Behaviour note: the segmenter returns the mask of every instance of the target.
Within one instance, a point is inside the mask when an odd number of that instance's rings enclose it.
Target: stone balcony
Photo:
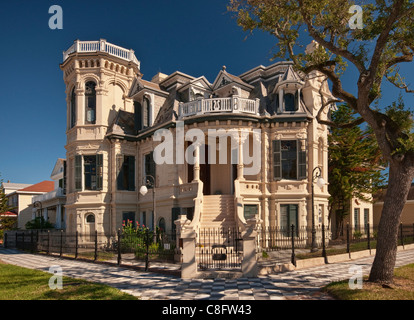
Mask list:
[[[179,119],[191,116],[200,115],[223,113],[233,113],[244,114],[259,115],[259,99],[251,99],[243,98],[236,96],[224,98],[218,98],[200,99],[184,103],[179,104]]]
[[[140,68],[140,63],[134,54],[134,50],[130,49],[126,49],[116,45],[109,43],[104,39],[100,39],[99,41],[84,41],[76,40],[72,46],[67,50],[63,52],[63,62],[69,58],[69,55],[75,52],[82,53],[103,52],[107,53],[111,55],[127,61],[130,61],[138,65],[138,68]]]

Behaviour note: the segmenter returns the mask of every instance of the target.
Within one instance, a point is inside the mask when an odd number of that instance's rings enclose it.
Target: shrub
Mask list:
[[[27,222],[25,226],[27,230],[28,229],[53,229],[54,227],[54,225],[48,221],[45,220],[43,216],[39,216],[41,217],[36,217],[36,218],[32,220]]]

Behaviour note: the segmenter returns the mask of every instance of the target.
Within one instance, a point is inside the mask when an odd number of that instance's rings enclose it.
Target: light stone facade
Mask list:
[[[228,73],[224,66],[212,84],[204,77],[197,78],[177,71],[169,75],[159,73],[149,81],[142,78],[139,62],[132,51],[121,48],[117,52],[108,50],[112,45],[102,39],[95,42],[76,41],[70,49],[64,53],[64,60],[60,66],[63,72],[67,98],[66,187],[66,232],[100,232],[113,235],[126,218],[153,228],[153,222],[169,231],[176,227],[175,222],[182,214],[188,217],[182,221],[194,230],[204,227],[220,226],[245,228],[247,219],[256,216],[263,226],[283,226],[292,223],[298,226],[311,226],[311,200],[312,170],[319,165],[323,178],[327,180],[328,161],[327,126],[317,123],[316,116],[321,106],[321,98],[326,101],[330,96],[328,89],[323,88],[321,97],[321,78],[314,75],[306,77],[295,71],[290,62],[279,62],[267,67],[259,66],[238,76]],[[208,130],[248,131],[250,147],[255,139],[260,142],[260,171],[250,176],[243,173],[248,166],[243,164],[243,144],[234,149],[229,144],[224,152],[238,159],[239,163],[203,163],[202,157],[205,144],[195,147],[195,164],[178,163],[177,148],[185,149],[192,141],[179,140],[192,129],[197,129],[204,133],[206,145],[208,140]],[[163,142],[154,140],[154,133],[165,128],[174,138],[174,164],[154,164],[149,155]],[[316,225],[323,223],[328,226],[328,188],[315,186],[314,200]],[[154,173],[156,205],[155,218],[153,212],[153,188],[144,196],[139,191],[149,173]],[[219,157],[221,145],[204,152],[213,159]],[[320,116],[327,119],[328,109]]]

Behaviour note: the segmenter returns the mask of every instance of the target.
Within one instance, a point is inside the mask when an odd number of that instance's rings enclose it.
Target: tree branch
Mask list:
[[[363,63],[359,61],[357,57],[349,51],[338,47],[333,44],[333,41],[326,41],[313,26],[310,18],[306,11],[303,9],[301,13],[306,24],[309,32],[312,37],[321,45],[335,54],[341,56],[345,58],[355,65],[361,74],[367,71]],[[299,0],[300,8],[306,8],[303,5],[303,1]]]

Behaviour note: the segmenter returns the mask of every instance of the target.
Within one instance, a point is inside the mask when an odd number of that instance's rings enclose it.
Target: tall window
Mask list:
[[[71,92],[70,103],[70,128],[73,128],[76,124],[77,113],[76,112],[76,98],[75,87],[74,87]]]
[[[306,150],[301,150],[300,145],[297,140],[274,140],[272,144],[273,150],[273,157],[274,179],[276,180],[280,179],[301,180],[306,179]]]
[[[365,233],[367,233],[368,226],[369,222],[369,210],[370,209],[366,208],[364,210],[364,225]]]
[[[298,205],[296,204],[283,204],[281,205],[280,206],[280,226],[282,229],[285,235],[288,236],[291,234],[291,226],[294,225],[296,235],[298,235]]]
[[[82,191],[82,176],[83,174],[84,190],[102,190],[103,172],[103,157],[102,153],[97,155],[91,155],[83,156],[79,155],[75,156],[75,191]],[[83,168],[82,166],[82,160],[83,161]],[[82,173],[82,168],[84,169]]]
[[[297,108],[296,107],[295,95],[294,95],[290,93],[286,93],[284,96],[284,103],[285,111],[296,111]]]
[[[138,133],[138,131],[142,130],[142,106],[140,102],[134,101],[134,127],[136,132]]]
[[[360,211],[359,208],[354,208],[354,228],[355,230],[359,230],[359,215]]]
[[[96,85],[94,82],[90,81],[85,84],[85,113],[86,111],[85,118],[85,123],[88,124],[95,124],[96,120],[96,91],[95,89]]]
[[[300,146],[299,141],[295,140],[275,140],[272,142],[273,156],[273,178],[276,180],[284,179],[295,180],[301,180],[306,179],[306,150],[301,150]]]
[[[143,102],[143,128],[147,128],[148,127],[151,125],[150,120],[150,101],[148,98],[144,97]]]
[[[135,191],[135,156],[129,156],[119,155],[117,158],[117,189],[122,190]]]
[[[148,175],[150,175],[155,178],[156,176],[156,165],[153,156],[153,152],[150,153],[146,155],[144,160],[145,162],[144,171],[144,177]],[[149,188],[151,188],[151,186],[146,186]],[[151,184],[153,181],[150,180]]]

